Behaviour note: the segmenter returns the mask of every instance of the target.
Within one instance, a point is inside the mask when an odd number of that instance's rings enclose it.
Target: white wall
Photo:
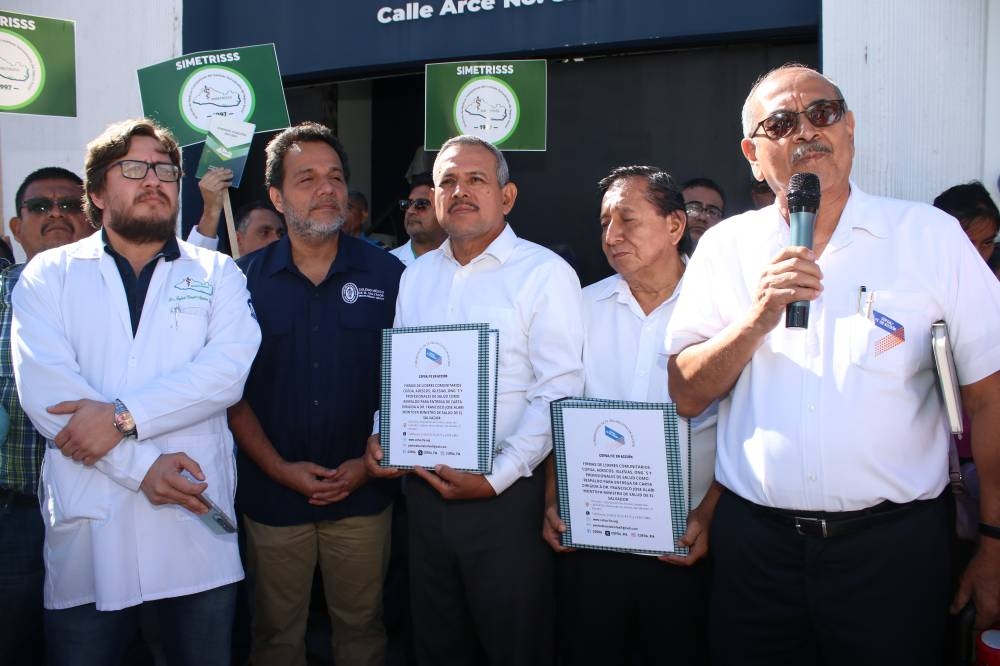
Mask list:
[[[113,121],[141,115],[136,69],[181,54],[182,0],[158,0],[154,2],[136,2],[132,0],[103,0],[99,2],[60,0],[6,0],[2,6],[9,11],[76,21],[77,118],[68,118],[0,113],[0,193],[5,233],[8,220],[15,215],[14,198],[17,187],[28,173],[43,166],[62,166],[82,175],[85,145]],[[15,246],[15,253],[23,260],[23,252]]]
[[[830,0],[822,3],[822,52],[824,72],[838,82],[857,118],[856,153],[853,176],[860,187],[868,192],[928,202],[951,185],[979,178],[996,192],[998,151],[995,125],[991,150],[986,151],[986,118],[997,118],[1000,107],[997,79],[1000,74],[996,51],[1000,46],[1000,35],[997,31],[999,0]],[[987,85],[987,43],[992,47],[991,84]],[[987,28],[987,4],[991,5],[992,23]]]
[[[995,202],[1000,203],[1000,192],[997,187],[1000,176],[1000,0],[988,0],[987,21],[986,20],[987,43],[985,80],[986,84],[985,93],[984,116],[986,120],[983,138],[984,150],[984,166],[982,180],[990,190]]]

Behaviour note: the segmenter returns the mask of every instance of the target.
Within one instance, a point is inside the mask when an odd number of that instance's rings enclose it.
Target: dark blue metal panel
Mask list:
[[[712,43],[751,36],[770,36],[816,32],[820,18],[820,0],[495,0],[488,10],[490,0],[426,0],[418,3],[393,0],[245,0],[238,2],[191,0],[184,5],[184,52],[275,42],[282,72],[286,79],[315,79],[327,74],[410,68],[425,62],[519,54],[584,53],[622,46],[629,50],[646,45]],[[420,17],[421,9],[431,17],[391,21],[393,10],[402,10],[402,16]]]

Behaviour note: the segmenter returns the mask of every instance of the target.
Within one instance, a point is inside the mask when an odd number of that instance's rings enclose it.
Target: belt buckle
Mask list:
[[[828,538],[827,521],[824,519],[809,517],[795,516],[795,526],[796,530],[799,535],[807,536],[816,534],[816,527],[823,538]],[[808,531],[807,528],[814,528]]]

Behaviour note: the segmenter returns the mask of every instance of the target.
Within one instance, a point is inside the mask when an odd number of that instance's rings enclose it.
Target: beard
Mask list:
[[[290,209],[286,209],[285,213],[287,226],[304,239],[310,241],[322,241],[330,239],[339,233],[345,222],[345,218],[343,214],[338,215],[332,223],[320,223],[305,217],[300,217]]]
[[[119,218],[110,217],[106,223],[109,227],[125,240],[139,244],[157,242],[165,242],[175,234],[177,215],[176,210],[172,215],[160,217],[141,217]]]
[[[178,212],[177,202],[166,212],[160,215],[154,214],[143,216],[137,216],[130,210],[116,201],[112,201],[104,214],[104,224],[128,242],[139,243],[165,242],[175,234]]]

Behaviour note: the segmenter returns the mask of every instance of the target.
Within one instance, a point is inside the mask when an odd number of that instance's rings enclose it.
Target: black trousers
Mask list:
[[[558,653],[564,666],[650,666],[657,664],[684,666],[708,663],[707,622],[709,583],[709,564],[704,560],[690,567],[678,567],[648,556],[589,550],[581,550],[556,556],[558,633]]]
[[[950,564],[947,503],[941,499],[915,503],[911,509],[852,534],[827,539],[799,535],[793,527],[777,523],[728,491],[720,499],[711,527],[711,548],[715,565],[711,605],[710,635],[713,665],[819,665],[882,666],[889,664],[941,666],[944,656],[944,640],[948,619]]]
[[[408,479],[407,500],[409,519],[411,600],[416,662],[428,666],[468,665],[523,666],[552,664],[554,609],[551,550],[540,537],[544,503],[544,474],[521,479],[494,499],[449,502],[419,478]]]

